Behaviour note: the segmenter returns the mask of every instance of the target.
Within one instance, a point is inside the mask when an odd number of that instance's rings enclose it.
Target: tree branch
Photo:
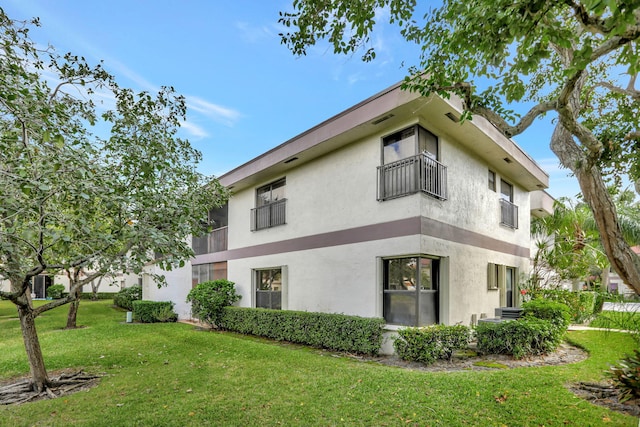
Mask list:
[[[613,92],[623,95],[628,96],[636,100],[640,100],[640,91],[633,89],[633,84],[630,82],[626,89],[618,87],[610,83],[606,82],[600,82],[595,85],[606,88]],[[631,78],[635,81],[635,76]]]
[[[479,106],[475,107],[470,110],[473,113],[483,117],[493,124],[495,126],[506,136],[510,138],[523,132],[531,125],[536,118],[545,113],[556,109],[556,102],[543,102],[530,109],[521,119],[518,123],[512,126],[508,123],[498,114],[492,110],[485,107]]]
[[[570,0],[565,1],[565,3],[574,10],[574,13],[578,21],[588,30],[594,33],[605,35],[609,33],[610,31],[605,24],[605,20],[595,17],[589,15],[589,14],[583,5]]]

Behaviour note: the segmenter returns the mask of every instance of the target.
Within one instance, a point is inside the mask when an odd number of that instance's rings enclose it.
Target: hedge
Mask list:
[[[80,299],[83,300],[103,300],[112,299],[115,297],[116,293],[112,292],[99,292],[94,295],[94,293],[92,292],[82,292],[80,295]],[[64,292],[62,296],[65,297],[68,295],[68,292]]]
[[[139,286],[132,286],[125,288],[121,289],[118,293],[114,294],[113,297],[114,305],[125,309],[133,312],[133,301],[142,300],[142,288]]]
[[[561,343],[570,321],[569,307],[561,303],[542,299],[537,299],[523,304],[523,318],[495,323],[491,322],[480,322],[476,328],[477,348],[481,353],[490,354],[510,354],[517,358],[533,355],[545,354],[555,350]]]
[[[132,302],[133,310],[133,320],[144,323],[171,322],[177,321],[177,315],[173,310],[174,304],[169,301],[156,301],[136,300]]]
[[[225,330],[307,345],[332,350],[374,355],[378,354],[382,343],[384,319],[378,318],[367,318],[337,314],[254,308],[248,308],[228,306],[223,309],[219,327]]]
[[[471,331],[469,327],[462,325],[454,325],[450,326],[442,325],[435,325],[419,328],[406,328],[398,330],[398,336],[394,342],[394,348],[397,354],[401,359],[420,362],[428,364],[435,362],[438,359],[444,359],[451,360],[452,355],[455,350],[466,348],[469,344]]]
[[[568,306],[570,310],[571,320],[576,323],[583,323],[598,313],[602,306],[602,302],[597,293],[590,291],[582,291],[576,292],[567,290],[549,289],[537,289],[533,291],[528,291],[533,299],[546,299],[562,303]]]

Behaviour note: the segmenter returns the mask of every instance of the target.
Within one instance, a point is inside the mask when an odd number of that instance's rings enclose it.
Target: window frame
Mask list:
[[[413,125],[391,133],[382,137],[381,142],[382,147],[381,154],[381,165],[389,164],[424,153],[428,153],[432,159],[440,161],[440,138],[435,134],[417,123]],[[386,159],[385,152],[385,148],[391,145],[410,138],[413,138],[413,152],[395,159]],[[435,150],[429,150],[430,144],[435,144]],[[410,136],[407,132],[411,132]],[[424,145],[422,143],[424,138]]]
[[[496,190],[496,174],[493,170],[489,169],[488,170],[488,187],[491,191],[495,192]]]
[[[283,310],[284,280],[283,266],[278,267],[259,268],[253,269],[253,280],[254,284],[253,288],[253,306],[256,308],[260,308],[278,310]],[[266,272],[269,273],[271,280],[270,286],[272,286],[274,281],[273,277],[279,274],[279,284],[280,290],[266,289],[260,289],[263,282],[262,279],[262,274]],[[259,292],[263,293],[263,295],[268,295],[269,304],[266,307],[258,302],[264,298],[259,298]],[[274,297],[276,297],[275,306],[274,305]]]
[[[382,258],[382,316],[388,324],[412,327],[439,323],[439,302],[442,273],[441,257],[423,254],[415,255],[416,254]],[[405,265],[410,265],[409,260],[414,260],[417,267],[415,272],[413,289],[391,289],[392,278],[391,263],[398,260]],[[400,317],[406,317],[407,321],[399,321],[393,317],[398,315],[393,313],[394,302],[398,304],[404,304],[393,295],[408,297],[414,299],[409,304],[408,311],[402,313]],[[425,275],[422,271],[425,260],[429,260],[429,276],[430,282],[428,286],[422,283]],[[411,279],[402,275],[400,286],[404,286]],[[433,312],[425,313],[424,308],[433,308]],[[428,318],[424,319],[423,314],[427,314]]]

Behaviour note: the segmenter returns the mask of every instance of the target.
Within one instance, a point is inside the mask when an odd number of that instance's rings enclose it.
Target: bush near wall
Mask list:
[[[517,358],[533,355],[545,354],[555,350],[561,343],[570,321],[569,308],[564,304],[548,300],[540,299],[529,301],[523,305],[523,317],[515,320],[496,323],[486,322],[479,323],[476,328],[477,348],[481,353],[490,354],[510,354]]]
[[[253,308],[225,307],[221,317],[219,327],[226,330],[240,333],[260,336],[282,341],[297,343],[325,349],[372,355],[378,354],[382,343],[384,320],[380,318],[367,318],[337,314]]]
[[[50,286],[46,289],[46,297],[54,299],[58,299],[62,298],[64,290],[65,290],[64,285],[59,284],[55,284]]]
[[[137,300],[132,302],[133,310],[133,320],[144,323],[173,322],[177,321],[177,315],[173,310],[174,304],[169,301],[155,301]]]
[[[114,295],[113,296],[114,305],[120,307],[129,311],[133,311],[133,301],[142,300],[142,288],[139,286],[132,286],[130,287],[124,288]]]
[[[450,360],[455,350],[464,349],[468,346],[470,339],[471,331],[469,327],[462,325],[455,325],[451,326],[441,325],[434,325],[432,326],[417,328],[406,328],[398,330],[398,336],[394,342],[394,348],[398,356],[404,360],[415,361],[430,364],[434,362],[438,359],[445,359]]]
[[[601,309],[602,305],[598,293],[589,291],[581,291],[577,292],[566,290],[544,289],[539,289],[534,291],[529,292],[533,300],[542,298],[562,303],[568,306],[570,310],[571,321],[578,323],[582,323],[588,320]]]

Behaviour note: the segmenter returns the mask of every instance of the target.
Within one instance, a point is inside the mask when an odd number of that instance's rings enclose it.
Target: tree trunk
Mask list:
[[[573,135],[560,123],[558,123],[552,136],[551,149],[558,157],[563,165],[573,171],[578,180],[585,202],[589,205],[597,225],[605,252],[613,268],[624,282],[640,296],[640,257],[633,252],[625,240],[619,226],[615,205],[607,190],[599,170],[591,164],[584,151],[577,146],[573,139]]]
[[[80,287],[74,291],[75,297],[74,295],[74,300],[70,302],[67,320],[66,329],[73,329],[77,328],[77,314],[80,302]]]
[[[593,167],[586,170],[578,169],[576,173],[584,198],[592,210],[596,223],[600,232],[601,240],[607,256],[613,268],[618,274],[622,280],[640,295],[640,257],[633,252],[623,237],[618,221],[614,203],[609,195],[598,171]]]
[[[28,300],[28,297],[23,295],[20,300],[17,306],[25,348],[29,362],[32,381],[32,386],[34,390],[40,392],[44,390],[50,383],[46,369],[35,325],[35,318],[33,314],[33,309]]]

